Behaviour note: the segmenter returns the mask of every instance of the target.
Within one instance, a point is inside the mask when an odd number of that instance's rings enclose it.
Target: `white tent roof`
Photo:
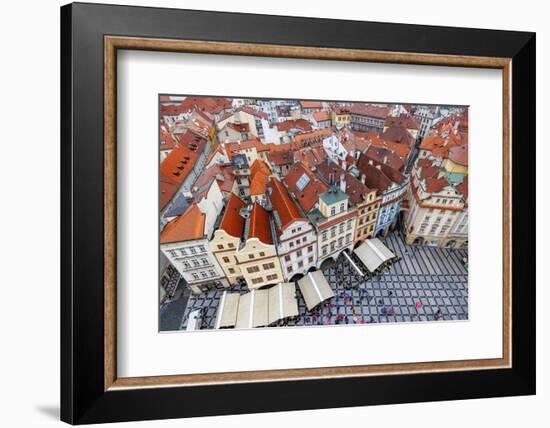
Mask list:
[[[395,257],[395,255],[377,238],[367,239],[366,241],[353,251],[370,272],[374,272],[385,262]]]
[[[221,298],[216,317],[215,326],[216,329],[234,327],[236,323],[237,317],[237,313],[240,297],[238,293],[229,293],[225,290]]]
[[[308,310],[311,310],[322,302],[335,296],[322,271],[318,270],[310,273],[298,281],[298,284],[303,296]]]
[[[296,289],[294,283],[280,283],[269,289],[269,312],[268,317],[269,325],[285,318],[298,316],[298,306],[296,296]]]
[[[249,328],[260,327],[268,325],[268,315],[269,291],[260,289],[261,290],[253,290],[250,292],[240,296],[237,314],[236,328],[240,329]]]

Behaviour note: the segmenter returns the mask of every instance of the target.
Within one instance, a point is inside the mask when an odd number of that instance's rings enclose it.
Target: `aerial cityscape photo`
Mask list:
[[[159,94],[160,139],[159,208],[160,212],[159,331],[183,331],[254,328],[468,320],[468,106],[310,100],[237,98]]]

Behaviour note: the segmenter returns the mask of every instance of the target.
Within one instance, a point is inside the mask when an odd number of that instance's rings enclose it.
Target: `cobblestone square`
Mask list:
[[[285,326],[296,326],[401,322],[468,320],[468,272],[462,261],[467,257],[467,251],[423,246],[405,246],[401,234],[396,231],[381,239],[385,244],[399,259],[387,271],[370,279],[360,276],[345,257],[341,255],[336,263],[323,271],[336,297],[326,302],[311,312],[307,311],[303,297],[298,287],[296,292],[298,300],[299,316],[296,320],[288,321]],[[190,296],[179,328],[185,329],[190,311],[203,308],[202,329],[213,329],[217,308],[224,290],[212,290],[197,296]],[[244,293],[248,291],[245,287],[231,289],[232,292]]]

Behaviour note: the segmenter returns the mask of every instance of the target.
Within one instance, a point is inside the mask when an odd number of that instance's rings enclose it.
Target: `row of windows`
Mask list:
[[[287,271],[288,273],[292,273],[293,271],[293,266],[291,265],[287,267]],[[299,261],[298,264],[297,263],[299,269],[303,268],[304,264],[304,262],[303,261]],[[308,259],[308,263],[310,264],[313,263],[313,257],[309,257]]]
[[[205,258],[201,258],[199,263],[199,259],[193,259],[190,261],[185,259],[182,263],[184,268],[186,269],[195,268],[201,266],[207,266],[211,265],[211,263],[209,259]]]
[[[357,236],[358,237],[362,236],[363,235],[367,235],[368,233],[372,233],[372,232],[374,229],[374,225],[371,224],[367,229],[367,227],[361,228],[363,229],[358,229]]]
[[[345,203],[341,203],[339,209],[339,213],[344,212],[346,209]],[[330,215],[332,216],[336,215],[336,207],[334,206],[332,206]]]
[[[299,250],[295,252],[296,256],[296,258],[298,258],[302,257],[303,253],[303,251],[301,250]],[[284,259],[287,262],[291,261],[291,255],[293,254],[287,254]],[[308,253],[312,253],[313,251],[313,246],[311,245],[307,247],[307,251]]]
[[[167,250],[171,257],[182,257],[204,253],[206,253],[206,249],[204,245],[198,245],[196,246],[192,246],[184,248]]]
[[[275,268],[275,264],[272,262],[268,263],[264,263],[262,266],[263,270],[270,270]],[[260,267],[258,266],[251,266],[253,267],[248,267],[247,270],[248,273],[256,273],[260,271]]]
[[[306,242],[307,241],[307,237],[305,236],[301,238],[299,238],[295,241],[293,241],[289,242],[289,247],[292,248],[294,247],[294,245],[298,246],[301,244]]]
[[[218,244],[217,247],[218,250],[224,250],[226,247],[222,244]],[[235,248],[234,244],[232,243],[228,243],[227,246],[227,248],[231,249]]]
[[[341,248],[344,244],[344,240],[341,236],[338,240],[338,241],[332,241],[330,244],[330,253],[334,252],[337,248]],[[322,245],[322,256],[326,256],[328,254],[328,250],[329,246],[328,245],[324,245],[323,247]],[[346,245],[350,243],[351,241],[351,234],[347,234],[345,238],[345,243]]]
[[[264,282],[264,278],[262,277],[252,278],[251,282],[256,285]],[[274,281],[278,279],[278,275],[276,274],[269,274],[271,275],[267,275],[266,280],[269,281]]]
[[[192,276],[194,280],[198,280],[202,278],[202,279],[206,279],[210,277],[216,277],[217,275],[215,271],[211,269],[207,271],[202,271],[199,273],[192,273]]]
[[[360,218],[359,223],[359,225],[361,225],[368,222],[372,221],[376,219],[376,214],[371,214],[373,215],[370,215]]]

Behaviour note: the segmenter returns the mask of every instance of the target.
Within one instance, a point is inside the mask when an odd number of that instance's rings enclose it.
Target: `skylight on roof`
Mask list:
[[[305,173],[303,173],[299,180],[298,180],[296,185],[298,190],[301,191],[303,190],[310,181],[310,180],[309,176]]]

